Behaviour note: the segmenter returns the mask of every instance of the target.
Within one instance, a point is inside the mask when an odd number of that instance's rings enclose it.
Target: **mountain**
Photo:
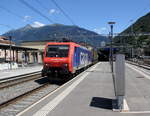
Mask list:
[[[58,24],[47,25],[39,27],[33,27],[33,26],[28,24],[24,27],[14,30],[12,30],[2,35],[5,36],[12,36],[13,40],[18,44],[19,44],[24,41],[48,41],[61,40],[62,38],[66,38],[66,37],[74,41],[79,43],[80,42],[87,42],[87,43],[92,45],[96,47],[100,45],[101,41],[109,42],[109,40],[105,37],[98,34],[92,31],[87,30],[83,28],[81,28],[77,26],[73,26]]]
[[[116,43],[120,43],[124,41],[126,43],[131,45],[135,45],[135,43],[137,47],[142,47],[143,45],[148,46],[150,47],[150,36],[146,35],[142,36],[136,36],[137,35],[140,33],[150,33],[150,12],[144,16],[140,17],[137,21],[126,29],[121,33],[119,34],[122,35],[127,34],[134,35],[134,36],[124,37],[117,37],[114,39]]]

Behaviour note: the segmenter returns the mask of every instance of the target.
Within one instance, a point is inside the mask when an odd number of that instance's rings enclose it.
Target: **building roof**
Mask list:
[[[15,45],[15,43],[7,39],[9,38],[2,36],[0,36],[0,44],[11,44]]]
[[[40,49],[30,48],[24,47],[13,45],[11,45],[11,49],[16,50],[20,51],[18,50],[25,50],[23,51],[30,50],[38,50]],[[0,49],[10,49],[10,45],[8,45],[0,44]]]

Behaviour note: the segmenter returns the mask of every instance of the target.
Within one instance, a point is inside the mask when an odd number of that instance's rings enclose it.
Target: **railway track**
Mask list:
[[[150,65],[146,65],[140,64],[130,61],[125,61],[128,63],[136,66],[141,67],[145,69],[150,70]]]
[[[149,80],[150,72],[150,67],[149,66],[141,65],[131,62],[126,62],[129,64],[136,70],[140,71],[140,73],[144,73],[145,76],[136,77],[138,78],[142,78],[147,77]]]
[[[35,79],[42,77],[41,76],[41,71],[37,71],[37,72],[25,74],[12,77],[4,78],[5,79],[0,79],[0,89],[15,85],[20,83]]]
[[[45,84],[43,86],[37,87],[37,88],[27,92],[26,93],[21,95],[16,98],[11,100],[12,101],[7,101],[4,105],[0,107],[1,108],[0,111],[0,116],[15,116],[20,112],[28,107],[39,100],[45,96],[59,87],[60,86],[55,85]]]
[[[60,82],[50,83],[47,77],[41,77],[41,72],[37,72],[26,75],[22,75],[11,78],[4,79],[0,80],[0,116],[16,116],[17,114],[33,104],[34,103],[41,99],[48,94],[52,92],[58,88],[66,82],[67,81],[62,82],[58,81]],[[85,70],[81,70],[81,72],[73,76],[76,76]]]
[[[49,87],[50,85],[47,78],[43,77],[41,77],[41,73],[40,71],[38,72],[32,73],[24,75],[20,75],[15,77],[3,79],[0,80],[0,116],[6,116],[4,115],[11,116],[16,115],[17,113],[21,111],[22,108],[26,108],[27,106],[32,104],[32,102],[27,102],[28,104],[21,106],[20,110],[17,109],[18,105],[16,104],[20,104],[19,101],[21,101],[33,95],[37,93],[39,94],[35,96],[37,96],[37,99],[34,98],[32,101],[35,102],[37,102],[33,100],[36,100],[40,99],[40,97],[42,97],[47,93],[43,94],[37,92],[40,92],[48,89]],[[51,90],[53,90],[59,86],[55,86],[54,88],[52,87],[49,88],[52,88]],[[49,89],[48,93],[50,91]],[[46,87],[47,89],[45,89]]]
[[[41,77],[41,73],[40,72],[36,72],[31,74],[18,76],[16,77],[0,80],[0,116],[14,116],[18,114],[20,112],[28,107],[42,98],[59,87],[66,82],[56,82],[51,84],[48,79],[49,78],[43,77]]]

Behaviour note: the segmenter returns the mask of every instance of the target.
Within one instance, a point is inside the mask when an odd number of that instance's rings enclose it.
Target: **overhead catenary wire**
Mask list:
[[[10,14],[11,14],[21,19],[24,19],[24,17],[16,13],[11,10],[10,10],[5,7],[0,5],[0,9],[1,9],[9,13]],[[31,21],[27,21],[30,22],[31,24]],[[7,26],[8,28],[8,25]]]
[[[23,17],[15,13],[8,9],[3,6],[0,6],[1,9],[4,10],[10,14],[15,15],[17,17],[22,19]]]
[[[35,0],[42,8],[48,11],[50,10],[43,4],[43,3],[38,0]]]
[[[128,23],[133,23],[130,25],[134,25],[133,24],[136,20],[136,19],[139,15],[140,14],[144,11],[149,7],[150,7],[150,3],[145,6],[147,7],[145,7],[138,12],[137,13],[134,17],[129,20],[125,26],[126,27],[130,24]],[[150,12],[150,11],[149,10],[149,12]]]
[[[55,0],[51,0],[55,5],[64,15],[73,25],[77,25],[75,23],[71,18],[59,5]]]
[[[108,34],[101,34],[99,35],[86,35],[85,37],[91,38],[94,37],[108,37],[108,39],[110,35]],[[131,34],[126,34],[114,33],[114,36],[120,36],[125,37],[134,36]],[[150,33],[148,32],[145,32],[141,33],[136,33],[136,36],[150,36]],[[83,37],[83,35],[69,35],[69,37],[74,38],[79,37]],[[58,36],[54,38],[63,38],[64,37],[65,39],[66,36]],[[52,35],[49,37],[53,37],[53,35]]]
[[[0,24],[0,26],[1,26],[11,29],[9,30],[13,30],[15,29],[11,26],[6,24]],[[0,36],[2,36],[1,34]]]
[[[13,29],[13,27],[9,25],[5,24],[0,24],[0,26],[3,26],[8,28]]]
[[[135,18],[139,17],[140,13],[141,15],[143,11],[144,12],[148,7],[149,10],[150,6],[150,3],[148,4],[142,9],[138,12],[137,13],[135,16]],[[134,21],[133,17],[130,21]],[[150,13],[150,10],[149,11]]]
[[[49,21],[50,23],[54,23],[51,19],[38,10],[31,5],[25,1],[23,0],[19,0],[20,2],[29,8],[33,11],[40,15],[42,17]]]
[[[50,14],[50,9],[43,4],[40,0],[35,0],[44,10]],[[53,16],[55,16],[54,13]]]

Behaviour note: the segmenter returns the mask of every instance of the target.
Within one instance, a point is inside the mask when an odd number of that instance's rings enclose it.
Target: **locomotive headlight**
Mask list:
[[[45,64],[46,67],[50,66],[50,64],[46,63]]]
[[[65,64],[62,65],[66,67],[69,65],[65,63]]]

